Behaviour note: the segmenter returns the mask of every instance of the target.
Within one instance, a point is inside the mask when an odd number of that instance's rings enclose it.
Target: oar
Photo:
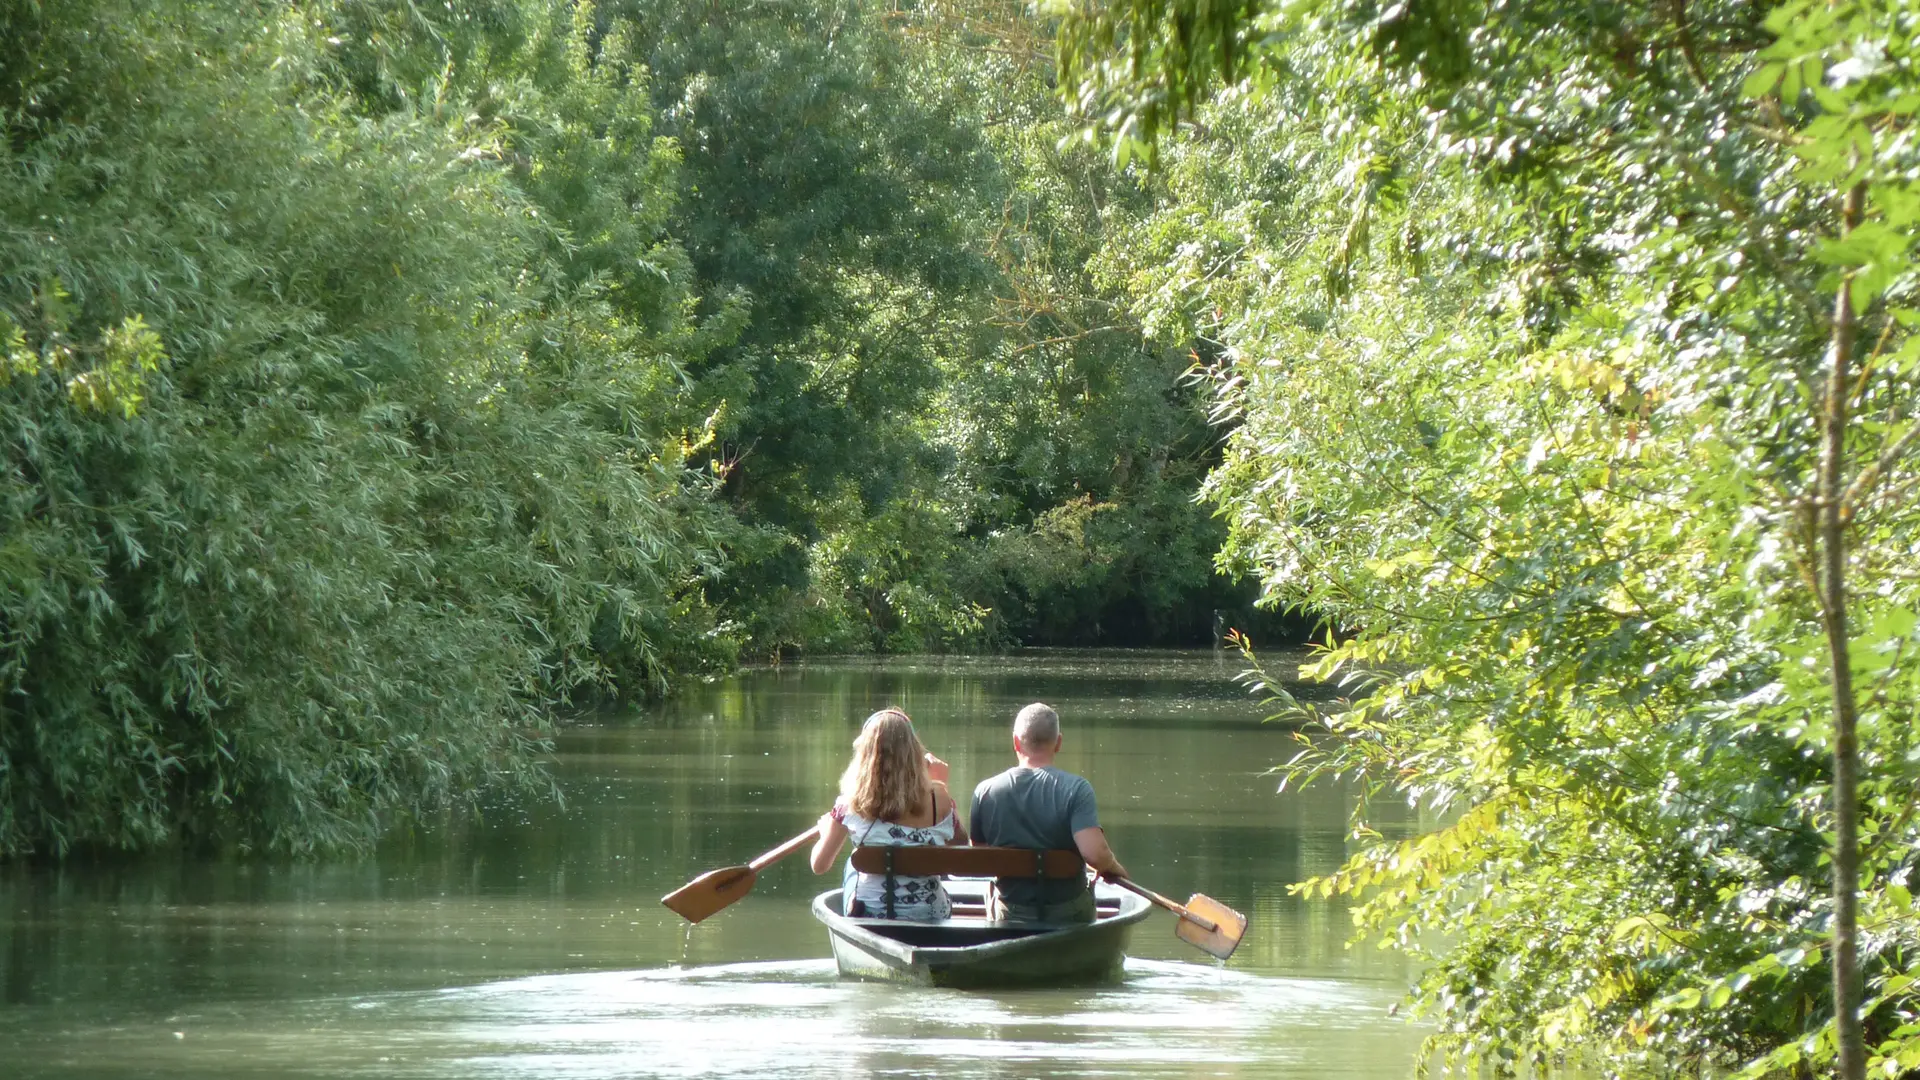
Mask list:
[[[1114,878],[1103,875],[1101,879],[1131,891],[1177,915],[1176,934],[1179,938],[1224,961],[1235,951],[1245,932],[1246,920],[1240,913],[1203,894],[1193,894],[1185,906],[1123,878]]]
[[[662,898],[662,903],[691,923],[697,923],[714,914],[745,896],[751,889],[759,872],[812,841],[819,831],[815,826],[754,859],[750,864],[717,869],[703,874]]]

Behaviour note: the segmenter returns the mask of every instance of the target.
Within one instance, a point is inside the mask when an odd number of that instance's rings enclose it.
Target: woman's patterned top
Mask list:
[[[835,803],[831,814],[847,828],[855,846],[943,846],[953,844],[956,835],[957,821],[955,808],[951,806],[943,819],[928,827],[915,827],[869,820],[852,811],[842,798]],[[894,880],[893,917],[901,920],[932,921],[950,918],[951,902],[938,876],[896,876]],[[860,904],[867,918],[886,917],[886,875],[858,873],[851,889],[851,897]]]

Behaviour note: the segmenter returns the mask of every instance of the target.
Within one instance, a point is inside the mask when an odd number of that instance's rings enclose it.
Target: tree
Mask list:
[[[1834,1058],[1843,1076],[1920,1064],[1911,950],[1920,938],[1912,907],[1914,647],[1914,402],[1908,106],[1915,78],[1904,50],[1914,16],[1904,6],[1574,5],[1100,5],[1068,19],[1063,57],[1076,101],[1109,116],[1120,145],[1153,139],[1183,200],[1143,237],[1134,260],[1143,314],[1165,333],[1218,339],[1223,400],[1245,418],[1212,490],[1233,521],[1232,555],[1257,568],[1276,601],[1309,605],[1351,631],[1314,669],[1368,689],[1288,771],[1295,780],[1350,769],[1458,816],[1454,824],[1406,846],[1371,845],[1309,891],[1366,894],[1358,919],[1396,941],[1420,929],[1463,927],[1420,984],[1444,1053],[1492,1064],[1588,1052],[1607,1065],[1742,1060],[1755,1075]],[[1828,1008],[1804,1008],[1811,958],[1832,966]],[[1250,83],[1203,106],[1208,79],[1246,71]]]
[[[708,592],[761,651],[994,647],[1016,641],[1185,641],[1208,633],[1211,609],[1241,604],[1246,592],[1214,577],[1206,564],[1223,531],[1189,496],[1217,452],[1200,389],[1179,381],[1191,361],[1182,350],[1144,347],[1117,283],[1099,281],[1099,236],[1149,203],[1137,180],[1110,176],[1087,147],[1056,147],[1065,133],[1043,71],[1031,65],[1032,32],[1004,48],[1005,4],[984,25],[953,10],[862,1],[748,6],[673,1],[608,6],[608,24],[629,27],[654,73],[657,104],[685,156],[685,196],[676,220],[705,297],[735,297],[743,314],[737,336],[689,367],[719,415],[713,470],[741,524],[727,544],[733,562]]]
[[[580,79],[566,100],[504,124],[421,97],[379,112],[339,86],[330,6],[183,7],[75,0],[8,8],[0,18],[0,222],[0,577],[0,853],[205,843],[294,852],[366,844],[394,817],[474,799],[495,785],[538,786],[541,736],[567,694],[643,672],[615,671],[608,645],[648,651],[647,618],[667,620],[703,570],[702,483],[681,464],[688,451],[673,403],[682,380],[660,343],[677,341],[678,286],[667,283],[646,300],[594,273],[588,194],[554,188],[584,153],[650,167],[600,182],[639,218],[672,195],[641,117],[613,115],[601,141],[580,118],[581,97],[615,93],[616,73]],[[565,7],[531,2],[517,8],[552,53],[579,59],[587,47]]]

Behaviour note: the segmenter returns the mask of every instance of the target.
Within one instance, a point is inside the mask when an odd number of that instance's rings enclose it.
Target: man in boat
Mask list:
[[[1013,748],[1019,764],[977,785],[969,819],[974,844],[1035,850],[1076,849],[1087,864],[1108,878],[1128,876],[1111,850],[1098,822],[1093,788],[1086,779],[1057,768],[1052,763],[1063,742],[1057,711],[1043,703],[1033,703],[1020,710],[1013,724]],[[1096,906],[1087,879],[999,878],[993,890],[989,913],[996,919],[1048,922],[1093,921]]]

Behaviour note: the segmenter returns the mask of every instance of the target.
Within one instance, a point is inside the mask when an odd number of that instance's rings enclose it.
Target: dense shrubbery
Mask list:
[[[147,846],[181,836],[287,850],[366,842],[386,813],[462,799],[490,781],[525,782],[549,703],[581,684],[656,679],[662,670],[660,616],[686,605],[708,548],[675,412],[682,379],[668,351],[683,335],[671,295],[639,303],[588,267],[599,228],[629,223],[574,210],[561,179],[583,157],[637,206],[670,203],[671,184],[637,114],[626,131],[581,135],[576,100],[519,93],[512,123],[399,109],[368,120],[354,97],[331,89],[324,10],[271,5],[199,8],[80,1],[11,7],[3,18],[0,179],[0,447],[0,851],[58,851],[74,845]],[[535,28],[563,52],[572,47],[565,18]],[[492,163],[515,153],[535,156],[529,179]],[[614,92],[584,83],[568,95]]]
[[[1097,281],[1089,265],[1110,222],[1143,214],[1151,203],[1137,179],[1113,175],[1097,152],[1056,146],[1071,130],[1052,95],[1049,73],[976,33],[940,36],[942,8],[833,0],[734,7],[717,20],[710,6],[663,0],[627,0],[609,7],[641,29],[664,125],[684,148],[687,192],[677,224],[706,295],[741,297],[750,311],[737,337],[692,366],[707,400],[724,403],[715,469],[743,528],[728,549],[735,559],[711,594],[738,617],[754,650],[984,648],[1020,642],[1205,642],[1214,607],[1244,607],[1251,593],[1213,575],[1209,560],[1225,531],[1191,496],[1217,453],[1202,388],[1180,385],[1188,355],[1145,346],[1117,281]]]
[[[1044,70],[927,38],[894,5],[853,0],[741,7],[680,0],[497,0],[434,6],[395,0],[307,0],[292,4],[56,0],[0,10],[0,853],[144,847],[179,839],[290,851],[365,843],[389,816],[539,779],[528,763],[557,707],[585,695],[660,693],[677,677],[780,650],[982,648],[1015,642],[1204,640],[1213,610],[1245,599],[1207,565],[1225,530],[1190,498],[1218,451],[1184,353],[1148,347],[1091,260],[1109,224],[1146,212],[1145,190],[1083,147],[1064,151]]]
[[[1231,556],[1258,570],[1274,603],[1310,605],[1347,630],[1313,669],[1372,691],[1338,715],[1282,703],[1321,734],[1286,771],[1294,781],[1341,772],[1440,813],[1447,826],[1407,843],[1381,844],[1360,817],[1353,860],[1306,891],[1353,896],[1361,932],[1426,960],[1415,998],[1438,1027],[1431,1046],[1450,1066],[1506,1072],[1571,1063],[1612,1076],[1745,1068],[1749,1074],[1911,1075],[1920,1066],[1919,921],[1909,889],[1920,842],[1915,611],[1920,610],[1915,277],[1915,33],[1920,14],[1905,4],[1441,5],[1140,3],[1096,4],[1068,35],[1083,102],[1111,102],[1123,157],[1156,133],[1172,201],[1115,249],[1132,271],[1142,316],[1164,335],[1218,341],[1220,402],[1240,419],[1210,492],[1232,521]],[[1252,74],[1174,136],[1170,119],[1221,69]],[[1856,996],[1865,982],[1864,1029],[1837,1023],[1833,984]]]

